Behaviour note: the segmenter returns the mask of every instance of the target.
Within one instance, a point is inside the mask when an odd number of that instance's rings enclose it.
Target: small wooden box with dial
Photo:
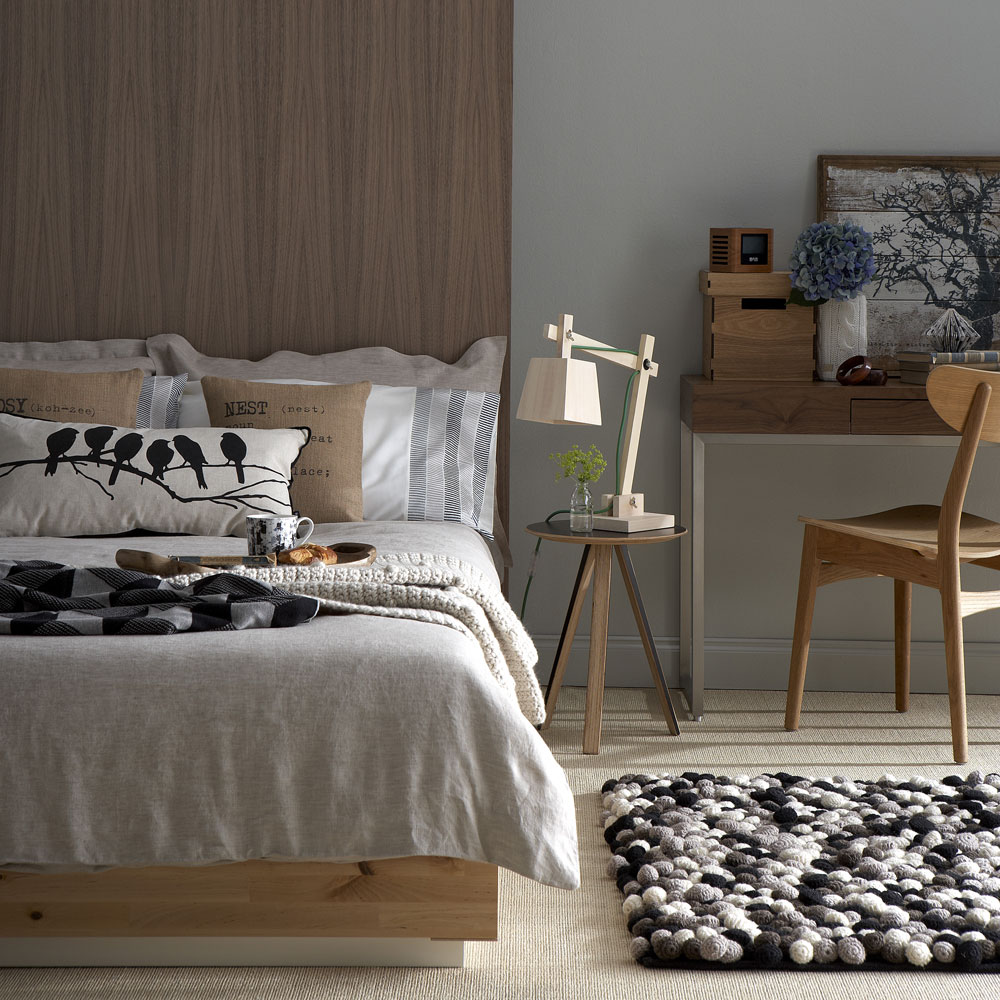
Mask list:
[[[713,272],[756,273],[772,272],[773,254],[773,229],[721,228],[710,228],[710,258],[709,270]]]

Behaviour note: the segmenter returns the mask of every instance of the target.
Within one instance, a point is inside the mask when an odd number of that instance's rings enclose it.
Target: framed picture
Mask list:
[[[819,155],[818,164],[817,218],[833,222],[854,221],[873,234],[877,265],[876,277],[868,289],[868,351],[877,367],[896,368],[893,358],[897,351],[928,348],[921,335],[946,308],[954,308],[973,324],[981,337],[974,349],[986,349],[1000,342],[1000,157]]]

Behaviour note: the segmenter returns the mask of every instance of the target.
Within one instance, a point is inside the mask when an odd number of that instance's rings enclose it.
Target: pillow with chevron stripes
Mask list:
[[[289,490],[292,467],[310,437],[307,426],[275,430],[208,428],[189,428],[181,432],[159,429],[137,430],[132,427],[98,423],[55,422],[0,413],[0,536],[51,536],[114,535],[133,530],[213,536],[244,535],[246,514],[293,514]]]
[[[155,429],[174,428],[178,426],[181,399],[187,380],[187,374],[176,376],[146,376],[143,380],[136,411],[136,420],[135,425],[137,429]]]
[[[377,409],[378,417],[365,423],[364,499],[366,520],[451,521],[468,525],[489,539],[494,539],[497,422],[500,394],[457,389],[374,386],[371,407]]]

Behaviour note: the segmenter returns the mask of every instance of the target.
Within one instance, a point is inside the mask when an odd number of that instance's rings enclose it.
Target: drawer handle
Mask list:
[[[754,309],[763,310],[785,310],[787,305],[786,300],[781,298],[742,298],[740,307],[744,310],[750,310]]]

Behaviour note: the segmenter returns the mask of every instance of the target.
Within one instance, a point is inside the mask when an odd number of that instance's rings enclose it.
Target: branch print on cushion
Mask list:
[[[79,454],[71,453],[79,432],[73,427],[64,427],[48,435],[46,440],[48,455],[37,459],[0,463],[0,479],[25,467],[44,463],[44,476],[54,476],[61,465],[67,465],[67,470],[90,479],[85,470],[88,465],[109,465],[111,469],[106,486],[114,488],[122,472],[155,482],[177,500],[204,500],[234,507],[240,503],[250,509],[265,513],[271,512],[254,506],[255,495],[230,489],[211,497],[185,496],[166,483],[167,473],[189,470],[199,490],[208,490],[204,468],[222,468],[235,465],[228,453],[235,453],[234,440],[239,442],[241,459],[247,455],[246,443],[237,435],[229,431],[221,437],[228,440],[220,443],[223,460],[217,463],[209,463],[200,445],[185,435],[177,435],[171,440],[182,461],[171,466],[175,454],[168,439],[155,439],[146,450],[145,462],[149,467],[148,471],[132,462],[142,449],[145,440],[140,432],[128,431],[111,440],[117,428],[101,427],[91,429],[96,432],[109,432],[103,449],[99,443],[89,448],[81,448]],[[279,470],[253,464],[248,468],[261,470],[262,477],[247,485],[243,464],[237,462],[234,468],[236,480],[250,489],[276,482],[285,482]]]
[[[99,425],[58,424],[0,415],[0,507],[11,514],[0,530],[0,534],[39,534],[66,535],[114,533],[133,528],[206,534],[242,534],[245,514],[292,514],[288,492],[292,466],[310,436],[308,428],[257,430],[187,429],[187,433],[172,435],[161,430],[142,431]],[[200,511],[219,508],[205,517]]]

